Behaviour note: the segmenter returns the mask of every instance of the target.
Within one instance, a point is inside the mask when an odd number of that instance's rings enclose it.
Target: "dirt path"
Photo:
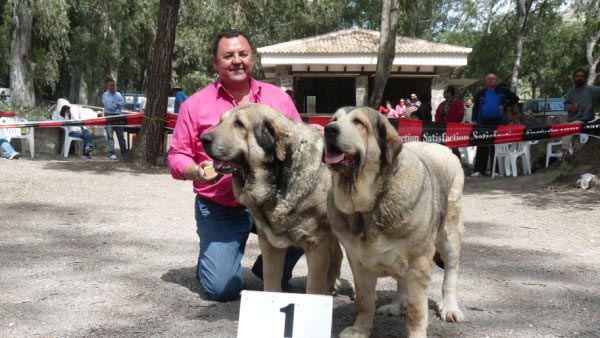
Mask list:
[[[193,196],[190,183],[172,180],[164,167],[155,170],[137,171],[123,163],[100,159],[85,161],[80,159],[62,160],[48,159],[0,161],[3,178],[0,187],[0,337],[162,336],[236,337],[239,302],[217,304],[201,299],[194,273],[197,254],[197,240],[193,215]],[[554,173],[550,172],[525,177],[493,179],[487,178],[467,178],[465,202],[466,235],[461,264],[459,300],[468,321],[459,325],[441,322],[435,312],[434,302],[441,299],[442,270],[435,268],[430,293],[429,337],[600,337],[600,193],[592,191],[546,189]],[[333,322],[335,335],[353,322],[356,312],[346,289],[334,301]],[[374,337],[403,337],[404,317],[376,316]],[[256,237],[251,236],[244,264],[248,289],[260,290],[261,283],[248,269],[258,253]],[[389,279],[381,279],[378,285],[379,305],[391,301],[395,284]],[[292,281],[293,291],[302,292],[305,282],[306,266],[302,259]],[[343,277],[351,280],[350,270],[345,262]]]

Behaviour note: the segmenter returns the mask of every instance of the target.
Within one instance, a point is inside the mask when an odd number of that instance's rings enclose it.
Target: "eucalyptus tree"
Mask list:
[[[395,57],[396,39],[396,34],[398,22],[398,4],[397,0],[383,0],[382,4],[380,32],[378,54],[374,84],[371,96],[369,99],[369,106],[375,108],[380,105],[392,65]]]
[[[600,0],[581,0],[576,3],[576,14],[582,18],[583,27],[585,39],[585,54],[589,70],[588,83],[590,85],[594,84],[597,77],[600,73],[600,70],[598,66],[600,61]]]
[[[58,61],[65,55],[69,45],[67,35],[69,22],[65,14],[70,6],[65,0],[48,1],[33,0],[15,0],[5,3],[3,10],[12,12],[12,21],[3,20],[4,33],[12,32],[10,56],[10,76],[12,103],[15,108],[35,106],[35,89],[42,92],[54,89],[59,73]]]
[[[531,13],[534,0],[516,0],[515,4],[516,8],[516,15],[518,23],[515,41],[514,57],[510,83],[510,87],[513,92],[517,92],[517,85],[523,51],[523,44],[527,34],[530,13]]]
[[[152,63],[150,69],[149,84],[147,92],[148,100],[144,114],[144,118],[137,142],[129,156],[139,162],[151,164],[155,164],[159,154],[159,150],[162,139],[164,123],[167,107],[167,102],[171,87],[172,59],[180,4],[180,0],[161,0],[158,12],[157,29],[153,45],[152,56]]]
[[[68,71],[68,90],[70,99],[74,102],[85,103],[89,102],[98,104],[107,76],[117,79],[120,90],[137,91],[143,91],[147,74],[145,73],[150,67],[150,51],[156,25],[157,0],[146,1],[142,0],[114,0],[110,1],[96,0],[75,0],[69,12],[70,24],[69,38],[71,45],[65,67]]]

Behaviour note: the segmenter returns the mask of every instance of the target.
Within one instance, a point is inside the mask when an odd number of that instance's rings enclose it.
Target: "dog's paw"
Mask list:
[[[335,282],[330,287],[329,289],[331,293],[333,296],[337,296],[339,291],[342,289],[342,282],[339,278],[335,280]]]
[[[339,336],[339,338],[367,338],[371,335],[370,334],[367,330],[353,326],[349,327],[348,327],[341,332]]]
[[[451,306],[445,306],[443,301],[437,304],[439,305],[438,306],[441,319],[447,322],[452,322],[459,323],[463,321],[464,320],[464,316],[457,305]]]
[[[386,315],[391,316],[398,316],[404,312],[405,310],[402,306],[401,304],[395,302],[390,304],[384,305],[382,306],[377,309],[377,313]]]

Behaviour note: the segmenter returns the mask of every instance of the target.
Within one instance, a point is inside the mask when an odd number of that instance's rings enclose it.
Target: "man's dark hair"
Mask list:
[[[65,117],[66,113],[66,111],[70,109],[70,106],[66,105],[65,105],[61,108],[60,113],[60,115],[63,117]]]
[[[109,77],[109,78],[106,79],[106,84],[111,83],[115,83],[115,80],[114,79]]]
[[[456,96],[456,92],[455,87],[452,86],[450,85],[446,87],[446,91],[452,94],[453,97]]]
[[[584,75],[587,79],[588,74],[586,70],[582,68],[580,68],[576,69],[573,73],[573,78],[577,73],[581,72],[585,74]]]
[[[251,48],[252,48],[252,43],[251,41],[246,34],[244,34],[241,30],[230,28],[226,29],[224,29],[219,32],[216,36],[213,42],[212,47],[212,56],[216,56],[218,48],[219,43],[222,38],[232,38],[240,36],[243,36],[248,42]]]

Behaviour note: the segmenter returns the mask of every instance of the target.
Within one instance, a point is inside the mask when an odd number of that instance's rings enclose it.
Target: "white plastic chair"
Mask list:
[[[562,144],[562,140],[559,139],[558,141],[548,142],[546,149],[546,156],[545,167],[547,168],[549,165],[550,158],[555,157],[559,158],[562,157],[562,152],[560,146]],[[557,145],[559,146],[559,151],[557,152],[553,152],[552,148]],[[569,153],[572,154],[572,145],[570,145],[569,148]]]
[[[96,118],[98,117],[98,113],[94,112],[93,110],[88,108],[84,108],[78,105],[71,105],[71,115],[73,120],[82,120]],[[65,133],[65,137],[62,152],[64,157],[68,157],[71,144],[74,141],[79,141],[83,143],[82,139],[69,136],[70,127],[61,127]],[[62,104],[69,104],[67,100],[61,99],[58,101],[63,100]],[[95,130],[96,131],[100,130],[97,127]],[[103,128],[99,131],[104,132]]]
[[[35,128],[29,127],[29,134],[22,134],[22,128],[3,128],[5,133],[7,137],[8,143],[13,138],[17,139],[21,139],[21,144],[23,148],[22,140],[25,139],[27,140],[29,145],[30,157],[34,159],[35,141],[34,132]],[[24,122],[28,122],[28,120],[22,118],[16,117],[0,117],[0,123],[8,123],[10,124]]]
[[[507,144],[499,144],[495,145],[495,153],[492,170],[492,178],[495,178],[495,170],[496,164],[498,161],[500,174],[502,176],[512,174],[513,177],[517,177],[518,170],[517,165],[517,159],[522,156],[522,164],[523,174],[531,174],[531,161],[529,152],[531,143],[528,141],[523,142],[519,142]]]
[[[493,179],[496,175],[496,163],[498,163],[499,169],[499,175],[504,176],[510,172],[510,144],[494,144],[495,153],[492,165],[492,171],[491,176]]]
[[[64,157],[68,157],[71,144],[71,142],[75,141],[79,141],[83,143],[83,140],[79,138],[69,136],[70,128],[68,127],[61,127],[64,131],[65,132],[65,136],[62,151]]]
[[[534,140],[536,141],[527,141],[521,142],[523,147],[524,155],[528,164],[528,174],[531,174],[532,166],[531,151],[531,145],[536,144],[540,141]]]
[[[545,167],[547,168],[549,165],[550,158],[554,157],[561,158],[563,154],[561,149],[562,141],[561,139],[558,139],[558,141],[550,142],[547,144],[546,153],[546,160]],[[580,144],[584,144],[588,141],[589,137],[589,135],[584,133],[580,133],[582,134],[579,134],[579,140]],[[573,146],[571,143],[568,150],[571,155],[573,154]],[[557,145],[559,146],[558,151],[554,152],[552,148]]]
[[[459,152],[461,156],[461,160],[470,167],[474,166],[473,165],[474,159],[474,147],[465,147],[461,148],[458,148]]]

